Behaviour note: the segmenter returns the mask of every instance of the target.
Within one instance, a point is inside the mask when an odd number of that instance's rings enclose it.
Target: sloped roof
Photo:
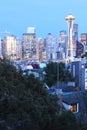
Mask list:
[[[71,94],[63,95],[62,100],[64,102],[68,104],[68,105],[76,103],[79,103],[79,100],[75,94],[69,93]]]
[[[71,105],[75,103],[79,103],[79,112],[81,113],[85,113],[86,114],[85,118],[86,118],[85,120],[87,121],[87,93],[86,91],[80,91],[76,92],[73,92],[68,94],[62,95],[62,101],[68,104],[69,105]]]

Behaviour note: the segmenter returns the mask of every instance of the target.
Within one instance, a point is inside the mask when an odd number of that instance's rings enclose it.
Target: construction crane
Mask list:
[[[1,36],[6,36],[12,34],[6,30],[1,32],[0,31],[0,36],[3,35]]]

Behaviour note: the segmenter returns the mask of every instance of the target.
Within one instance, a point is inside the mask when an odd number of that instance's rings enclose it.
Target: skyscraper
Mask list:
[[[18,58],[17,55],[17,45],[19,41],[18,41],[17,37],[16,37],[12,35],[13,36],[6,36],[3,42],[4,46],[3,44],[3,48],[4,52],[3,50],[4,53],[3,54],[4,58],[12,60],[16,60]]]
[[[56,36],[50,33],[49,32],[46,38],[46,51],[47,61],[51,61],[49,60],[54,61],[56,60],[56,53],[57,45],[57,41]]]
[[[78,24],[74,23],[73,26],[73,37],[74,41],[77,41],[78,39]]]
[[[73,26],[73,49],[74,57],[76,57],[76,50],[77,44],[76,46],[78,39],[78,24],[74,23]]]
[[[84,53],[87,52],[87,33],[82,33],[81,36],[81,40],[80,41],[84,46]]]
[[[84,47],[82,43],[78,41],[77,40],[76,47],[76,57],[79,58],[81,57],[81,55],[84,51]]]
[[[60,31],[58,41],[58,48],[60,48],[56,51],[60,52],[60,57],[61,55],[60,59],[62,60],[65,59],[66,55],[67,47],[67,35],[65,30],[61,30],[63,31]],[[58,54],[58,53],[57,52],[57,54]]]
[[[28,27],[28,33],[23,33],[22,44],[22,52],[23,60],[36,61],[38,61],[38,57],[37,53],[38,55],[37,50],[38,45],[37,42],[35,28],[30,27],[29,29]]]
[[[81,36],[81,42],[82,44],[87,46],[87,33],[82,33]]]

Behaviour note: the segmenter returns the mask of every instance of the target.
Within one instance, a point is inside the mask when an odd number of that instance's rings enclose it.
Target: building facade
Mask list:
[[[59,35],[58,42],[57,54],[57,58],[61,60],[64,60],[66,58],[67,48],[67,41],[68,41],[66,32],[67,31],[64,30],[60,31]],[[59,53],[60,56],[58,56]]]
[[[87,46],[87,33],[81,33],[81,39],[80,40],[82,44]]]
[[[33,31],[35,30],[30,29],[29,31],[28,29],[28,33],[24,33],[22,39],[22,59],[25,60],[34,61],[38,61],[39,59],[38,55],[39,55],[38,49],[38,45],[36,35],[37,34]]]
[[[76,55],[76,50],[78,38],[78,24],[74,23],[73,26],[73,48],[74,58]]]
[[[19,41],[20,40],[16,39],[18,38],[12,35],[10,36],[6,36],[3,41],[3,57],[7,59],[14,60],[16,60],[18,56],[17,53],[17,45]]]
[[[39,58],[39,62],[46,62],[47,61],[46,58],[46,51],[45,40],[41,38],[38,38],[38,46]]]
[[[86,61],[85,63],[81,61],[74,61],[73,63],[72,61],[71,67],[72,73],[76,81],[76,85],[81,89],[79,90],[87,90],[87,65]]]
[[[58,45],[56,36],[50,33],[49,32],[46,38],[46,57],[47,61],[56,61],[57,57],[56,53]]]
[[[81,56],[84,52],[84,46],[81,42],[77,41],[76,44],[76,56],[74,57],[79,58],[81,58]]]

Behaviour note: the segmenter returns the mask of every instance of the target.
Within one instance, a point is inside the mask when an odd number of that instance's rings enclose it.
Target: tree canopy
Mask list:
[[[20,70],[16,70],[16,68],[7,62],[1,60],[0,63],[0,130],[44,130],[70,130],[70,129],[74,130],[78,130],[78,125],[74,116],[72,113],[67,111],[61,110],[61,108],[58,104],[58,97],[53,96],[48,94],[47,93],[44,89],[42,83],[32,75],[28,76],[29,75],[23,75],[22,71]]]
[[[53,62],[51,62],[47,64],[47,66],[44,71],[46,72],[45,78],[44,81],[45,82],[50,86],[55,85],[53,84],[57,84],[57,82],[63,83],[67,83],[69,81],[74,81],[74,79],[70,71],[66,68],[65,64],[61,62],[60,63],[54,62],[56,63]]]
[[[82,54],[81,58],[85,58],[83,57],[87,58],[87,52],[83,53],[85,54]]]

